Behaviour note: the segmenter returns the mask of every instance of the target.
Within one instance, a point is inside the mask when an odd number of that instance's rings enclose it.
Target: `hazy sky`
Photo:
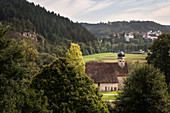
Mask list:
[[[146,20],[158,22],[158,23],[166,25],[170,25],[170,0],[28,0],[26,1],[33,2],[36,4],[40,4],[40,6],[44,7],[48,10],[52,11],[65,17],[67,17],[75,22],[77,21],[80,22],[96,23],[103,22],[121,21],[126,20],[126,21],[133,20]]]

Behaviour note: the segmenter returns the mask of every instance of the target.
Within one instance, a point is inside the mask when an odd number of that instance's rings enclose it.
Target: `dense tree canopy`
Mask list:
[[[97,37],[103,36],[107,36],[111,33],[129,32],[146,32],[151,30],[155,31],[160,30],[165,33],[170,32],[170,28],[163,25],[161,25],[152,21],[129,21],[131,22],[125,21],[118,21],[116,22],[100,23],[94,24],[82,23],[80,24],[89,30],[89,31]]]
[[[80,71],[75,68],[75,64],[74,63],[72,64],[68,58],[59,58],[51,64],[43,68],[43,70],[35,76],[35,77],[32,81],[32,87],[38,90],[42,90],[44,91],[44,95],[48,97],[49,106],[48,109],[53,110],[54,113],[62,113],[66,112],[73,113],[81,113],[79,112],[88,113],[97,113],[101,112],[103,113],[108,112],[107,108],[103,101],[101,100],[101,96],[99,92],[99,89],[95,88],[93,82],[87,75],[80,73]]]
[[[123,90],[120,94],[116,101],[115,106],[116,111],[114,112],[123,113],[168,113],[169,108],[168,103],[167,86],[165,82],[165,77],[160,71],[149,65],[142,65],[144,66],[139,66],[131,72],[128,78],[124,81],[125,86]]]
[[[30,3],[25,0],[1,0],[0,3],[0,21],[6,21],[12,23],[16,30],[21,32],[24,31],[35,31],[43,36],[52,42],[56,42],[63,38],[69,39],[70,40],[82,42],[86,42],[96,40],[96,38],[84,28],[79,24],[71,21],[67,18],[65,18],[56,13],[47,11],[44,7],[41,7],[38,5],[35,6],[34,3]]]
[[[165,74],[166,78],[166,81],[168,85],[170,81],[170,33],[168,34],[163,34],[158,37],[158,39],[154,40],[153,44],[149,47],[150,53],[148,54],[147,61],[149,64],[153,64],[154,66],[154,67],[158,68]]]
[[[35,91],[29,88],[30,80],[31,77],[34,72],[35,66],[31,65],[34,58],[34,49],[30,47],[28,48],[24,46],[23,42],[19,42],[19,43],[14,40],[9,40],[5,38],[4,37],[4,36],[8,30],[8,27],[5,27],[0,24],[0,75],[0,112],[3,113],[20,113],[25,112],[23,113],[28,113],[33,112],[31,113],[44,112],[48,112],[48,110],[46,110],[46,104],[43,104],[42,100],[46,101],[44,100],[46,99],[40,98],[43,93],[44,92],[39,93],[35,93]]]

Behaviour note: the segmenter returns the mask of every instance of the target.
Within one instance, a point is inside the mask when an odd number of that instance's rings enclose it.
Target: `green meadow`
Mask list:
[[[116,100],[116,97],[119,95],[103,95],[102,100],[106,101],[107,100]]]
[[[121,92],[119,91],[117,92],[101,92],[101,94],[103,94],[102,100],[116,100],[116,97],[119,95],[103,95],[106,94],[118,94],[118,92]]]
[[[93,61],[96,62],[94,61],[98,62],[96,61],[101,62],[117,62],[117,53],[98,53],[100,54],[96,54],[83,56],[83,58],[85,62]],[[127,62],[130,61],[135,63],[136,62],[142,63],[146,63],[146,60],[145,59],[147,55],[143,54],[125,54],[125,59]]]

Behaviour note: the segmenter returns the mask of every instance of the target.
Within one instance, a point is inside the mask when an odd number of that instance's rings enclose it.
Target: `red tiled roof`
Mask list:
[[[85,72],[90,78],[94,80],[95,83],[118,83],[117,75],[127,75],[128,73],[127,63],[126,63],[124,68],[123,69],[117,64],[119,63],[100,63],[96,62],[98,63],[86,63],[85,68],[86,66]]]

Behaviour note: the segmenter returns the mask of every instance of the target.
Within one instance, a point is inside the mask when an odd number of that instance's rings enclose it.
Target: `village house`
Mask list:
[[[35,33],[36,32],[23,32],[22,35],[27,38],[30,38],[32,40],[37,41],[37,37]]]
[[[114,63],[101,63],[97,62],[93,63],[86,63],[85,68],[86,66],[85,72],[94,82],[95,86],[100,88],[100,91],[117,91],[123,88],[123,78],[127,76],[128,72],[127,62],[126,64],[125,61],[125,54],[123,52],[119,52],[121,53],[118,53],[118,62]]]
[[[126,41],[128,41],[129,43],[130,39],[130,38],[134,38],[133,32],[129,32],[131,33],[125,33],[124,38],[125,36]]]
[[[158,38],[158,36],[162,34],[162,32],[160,30],[152,32],[154,31],[151,31],[153,30],[149,31],[145,34],[142,36],[145,38],[154,40]]]

